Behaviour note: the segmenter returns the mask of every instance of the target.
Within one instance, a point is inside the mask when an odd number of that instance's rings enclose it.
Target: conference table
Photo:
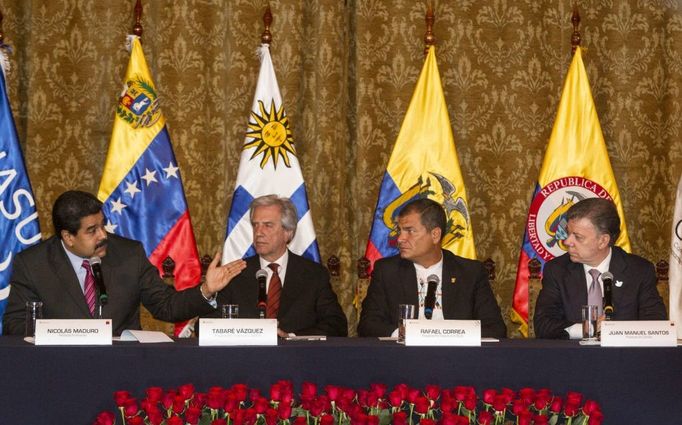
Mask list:
[[[321,388],[328,384],[367,389],[371,383],[384,383],[391,387],[399,382],[421,388],[428,384],[437,384],[448,389],[458,385],[474,385],[479,396],[488,388],[549,388],[554,394],[564,396],[567,391],[577,391],[601,404],[606,424],[635,424],[682,423],[682,348],[607,348],[579,345],[577,341],[528,340],[514,339],[485,343],[480,347],[407,347],[392,341],[380,341],[374,338],[329,338],[325,341],[280,341],[276,347],[199,347],[196,339],[177,340],[173,343],[145,344],[134,342],[116,342],[111,346],[33,346],[19,337],[0,336],[0,424],[90,424],[101,410],[114,410],[113,391],[126,389],[141,399],[147,386],[174,388],[190,382],[201,392],[214,385],[227,386],[240,382],[261,389],[266,394],[271,384],[281,379],[293,380],[297,394],[303,381],[315,382]]]

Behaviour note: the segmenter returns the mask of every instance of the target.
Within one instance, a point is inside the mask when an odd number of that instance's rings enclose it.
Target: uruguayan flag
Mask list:
[[[249,217],[249,206],[253,199],[260,196],[272,194],[290,198],[297,208],[299,221],[295,236],[288,248],[293,252],[318,262],[320,257],[303,179],[294,144],[288,117],[285,112],[270,54],[268,45],[264,44],[259,49],[261,65],[253,103],[241,155],[240,164],[227,226],[227,235],[223,252],[223,263],[256,254],[252,244],[252,230]]]

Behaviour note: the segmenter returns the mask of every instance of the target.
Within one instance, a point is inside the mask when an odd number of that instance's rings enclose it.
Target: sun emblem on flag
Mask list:
[[[260,165],[262,170],[271,158],[276,169],[280,157],[283,160],[286,167],[291,167],[289,155],[296,156],[293,139],[288,119],[282,104],[277,111],[273,100],[269,109],[267,111],[263,101],[258,101],[260,113],[252,111],[246,136],[254,139],[243,146],[244,150],[255,148],[255,150],[251,157],[253,159],[262,154]]]

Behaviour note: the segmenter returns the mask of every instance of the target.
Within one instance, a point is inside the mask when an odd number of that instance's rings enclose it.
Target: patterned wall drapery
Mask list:
[[[156,82],[183,177],[200,253],[214,252],[221,247],[258,66],[256,48],[259,42],[264,8],[269,2],[274,17],[272,55],[305,177],[322,257],[340,256],[342,273],[336,289],[349,318],[353,316],[352,300],[356,276],[355,260],[363,256],[380,181],[423,61],[424,2],[410,0],[144,0],[143,43]],[[479,258],[493,257],[498,267],[494,290],[507,320],[510,309],[518,255],[532,190],[544,153],[570,57],[572,0],[434,0],[438,61],[468,196]],[[67,189],[97,190],[108,145],[117,97],[128,56],[123,44],[133,22],[133,0],[112,2],[87,0],[1,0],[5,40],[15,47],[8,83],[17,125],[45,234],[51,234],[50,207],[57,195]],[[580,2],[584,56],[599,117],[622,199],[634,252],[654,261],[668,258],[674,189],[682,169],[682,4],[676,0],[584,0]]]

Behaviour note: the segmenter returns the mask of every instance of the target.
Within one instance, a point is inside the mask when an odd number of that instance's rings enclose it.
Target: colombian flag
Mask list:
[[[620,197],[597,115],[580,49],[578,46],[568,71],[554,124],[529,210],[524,238],[519,260],[513,302],[512,321],[521,325],[519,329],[524,336],[528,336],[529,276],[528,261],[534,258],[538,259],[542,266],[549,260],[566,252],[563,241],[567,236],[565,213],[574,203],[589,197],[600,197],[613,200],[621,218],[621,232],[616,244],[629,252],[630,248]]]
[[[139,37],[130,35],[128,39],[131,55],[125,78],[123,91],[116,109],[111,140],[99,190],[98,197],[104,204],[104,213],[107,218],[107,231],[140,241],[143,245],[151,263],[161,270],[162,263],[167,256],[175,261],[175,286],[179,291],[199,284],[201,274],[198,252],[179,170],[172,148],[164,117],[160,108],[159,98],[143,53]],[[182,325],[177,325],[175,334],[184,336]]]
[[[443,238],[443,247],[462,257],[474,259],[476,255],[466,193],[461,173],[435,54],[435,47],[431,46],[409,105],[383,178],[365,255],[373,265],[377,259],[398,254],[395,226],[395,220],[402,206],[409,201],[419,198],[428,197],[442,204],[446,211],[448,228]]]

